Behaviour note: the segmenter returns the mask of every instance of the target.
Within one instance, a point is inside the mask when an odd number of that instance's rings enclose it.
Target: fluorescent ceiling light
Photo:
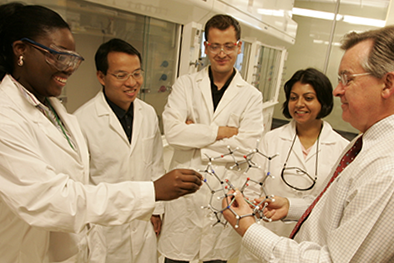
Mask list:
[[[285,10],[266,9],[258,8],[260,9],[257,9],[258,14],[266,15],[271,16],[280,17],[284,17],[285,13]]]
[[[334,13],[319,11],[312,10],[299,8],[293,8],[292,11],[293,15],[296,15],[309,17],[328,20],[333,20],[335,15]],[[342,16],[341,15],[337,15],[337,20],[342,18]]]
[[[347,15],[345,15],[343,19],[343,21],[351,24],[364,25],[379,27],[384,27],[386,22],[384,20],[372,19],[368,18],[358,17]]]
[[[341,21],[352,24],[363,25],[378,27],[384,27],[386,22],[384,20],[372,19],[368,18],[345,15],[338,14],[336,18],[337,21]],[[319,11],[312,10],[299,8],[294,8],[292,9],[293,15],[296,15],[320,19],[329,20],[333,20],[335,15],[334,13]]]

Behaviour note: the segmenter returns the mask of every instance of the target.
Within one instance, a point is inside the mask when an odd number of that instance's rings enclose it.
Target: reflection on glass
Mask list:
[[[251,48],[252,44],[248,42],[243,42],[241,48],[241,52],[238,56],[236,62],[234,66],[240,73],[243,79],[247,79],[248,70],[248,66],[251,52]]]
[[[150,104],[154,107],[159,118],[159,126],[163,134],[163,126],[161,116],[165,106],[169,94],[176,77],[176,68],[177,54],[179,47],[177,40],[179,25],[171,22],[164,21],[149,17],[145,17],[144,29],[143,54],[143,67],[145,72],[144,89],[141,89],[140,98]]]
[[[177,73],[177,64],[179,48],[178,38],[179,25],[174,23],[165,21],[126,11],[99,5],[80,0],[66,0],[67,9],[61,13],[66,13],[67,21],[76,37],[82,40],[78,42],[78,48],[84,50],[86,55],[86,64],[90,64],[89,69],[95,68],[93,59],[95,51],[99,45],[113,38],[118,38],[128,42],[136,48],[142,54],[142,68],[144,72],[144,83],[138,97],[154,107],[159,118],[159,124],[162,131],[161,115]],[[93,72],[89,74],[85,72],[81,78],[84,85],[91,82],[99,88],[95,74]],[[81,75],[81,71],[87,68],[85,65],[84,69],[80,69],[74,76]],[[87,99],[95,95],[88,94]],[[81,105],[86,101],[83,101],[79,104]]]
[[[264,102],[270,101],[274,99],[276,86],[278,80],[278,76],[280,63],[281,51],[270,47],[260,46],[256,51],[257,63],[254,67],[252,84],[257,88],[263,93],[263,98]]]

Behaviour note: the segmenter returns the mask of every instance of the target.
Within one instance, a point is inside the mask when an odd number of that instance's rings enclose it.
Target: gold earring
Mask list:
[[[24,55],[20,55],[18,59],[18,63],[17,61],[18,66],[22,67],[24,65],[23,56]]]

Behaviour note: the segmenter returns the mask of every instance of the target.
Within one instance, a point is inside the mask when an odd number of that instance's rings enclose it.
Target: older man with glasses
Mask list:
[[[394,212],[394,99],[394,26],[361,33],[350,33],[345,37],[342,47],[345,51],[339,67],[339,82],[333,93],[340,98],[342,105],[342,118],[362,133],[350,143],[333,169],[331,178],[324,189],[308,208],[303,206],[304,213],[298,218],[294,217],[296,210],[285,198],[276,197],[274,202],[270,203],[265,215],[275,220],[285,217],[299,220],[289,238],[279,237],[262,226],[256,224],[252,217],[243,217],[236,230],[243,238],[243,244],[262,261],[277,262],[394,262],[394,252],[392,245],[394,241],[394,230],[392,223]],[[237,192],[232,207],[240,216],[250,213],[250,208],[244,201],[241,194]],[[231,211],[227,210],[223,213],[233,226],[238,222]]]

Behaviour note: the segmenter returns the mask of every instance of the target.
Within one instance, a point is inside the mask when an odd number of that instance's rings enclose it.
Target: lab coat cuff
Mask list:
[[[153,182],[138,182],[138,188],[140,189],[139,193],[140,197],[139,200],[144,200],[141,204],[142,207],[146,207],[147,211],[144,218],[138,218],[141,220],[149,220],[155,207],[155,202],[156,204],[155,197],[155,191]],[[148,212],[149,210],[150,208],[150,212]]]
[[[156,202],[155,203],[155,207],[153,213],[153,215],[160,215],[164,214],[164,203],[162,201],[158,201]]]
[[[288,213],[286,217],[282,219],[283,222],[290,221],[298,221],[298,220],[302,215],[306,209],[307,209],[308,205],[302,198],[288,198],[289,202],[289,209]]]
[[[218,153],[214,151],[207,148],[201,148],[200,154],[201,152],[201,157],[202,161],[206,162],[210,161],[209,160],[207,156],[211,156],[216,154]],[[211,124],[210,126],[211,130],[211,134],[209,136],[209,140],[210,144],[216,142],[219,126],[215,125],[216,124]]]
[[[219,126],[213,123],[210,125],[211,131],[211,132],[210,136],[209,136],[213,144],[215,142],[218,134]]]

